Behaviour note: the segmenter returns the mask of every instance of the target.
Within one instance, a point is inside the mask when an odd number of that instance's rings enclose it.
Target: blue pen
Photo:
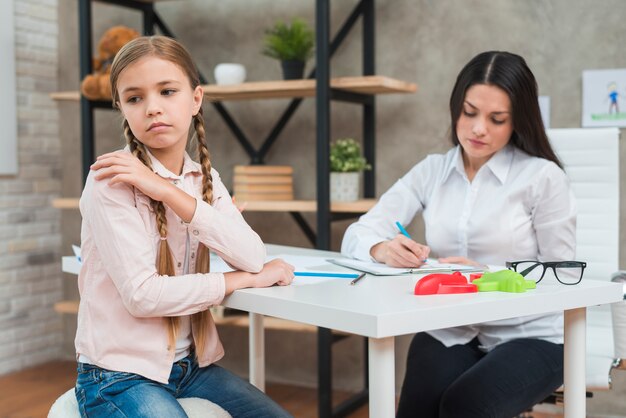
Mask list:
[[[359,277],[359,274],[351,273],[341,273],[319,272],[301,272],[298,271],[294,272],[294,276],[313,277],[323,277],[344,278],[355,279]]]
[[[406,237],[410,239],[412,239],[408,232],[406,230],[399,221],[396,221],[395,223],[400,232]],[[429,261],[428,259],[424,259],[422,260],[424,263],[428,263]]]
[[[409,234],[399,221],[396,221],[395,223],[400,232],[405,236],[410,239],[411,239],[411,236]]]

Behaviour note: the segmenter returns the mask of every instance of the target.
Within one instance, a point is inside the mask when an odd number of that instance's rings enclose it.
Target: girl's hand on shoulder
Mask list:
[[[479,263],[473,260],[463,257],[458,256],[454,256],[452,257],[446,257],[440,258],[437,260],[441,263],[466,265],[469,266],[481,267],[483,266]]]
[[[371,248],[371,255],[378,261],[392,267],[418,267],[423,265],[430,252],[430,248],[411,239],[401,234],[399,234],[391,240],[382,242]]]
[[[281,259],[274,259],[264,264],[262,271],[254,275],[254,280],[253,287],[268,287],[275,284],[283,286],[290,285],[294,278],[294,267]]]
[[[156,174],[133,155],[127,152],[120,151],[100,155],[91,166],[91,170],[97,171],[95,178],[97,180],[110,179],[108,184],[111,186],[120,183],[125,183],[133,186],[139,189],[145,194],[151,198],[158,201],[162,201],[164,192],[171,183]]]

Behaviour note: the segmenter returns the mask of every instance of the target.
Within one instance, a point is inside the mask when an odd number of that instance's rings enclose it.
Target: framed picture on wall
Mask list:
[[[626,127],[626,69],[607,69],[605,70],[589,70],[583,71],[583,94],[582,127]]]
[[[3,91],[0,95],[0,126],[2,126],[2,131],[0,134],[0,176],[17,174],[17,145],[16,82],[14,32],[14,13],[13,9],[14,5],[14,1],[0,1],[0,85],[3,86]]]

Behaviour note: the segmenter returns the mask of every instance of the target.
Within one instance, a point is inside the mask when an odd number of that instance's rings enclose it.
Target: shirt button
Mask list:
[[[179,180],[173,180],[173,184],[178,185],[179,184]]]
[[[198,234],[199,236],[199,231],[197,230],[193,230],[193,235],[197,236]]]
[[[182,264],[181,262],[178,262],[177,265],[179,268],[183,265]]]

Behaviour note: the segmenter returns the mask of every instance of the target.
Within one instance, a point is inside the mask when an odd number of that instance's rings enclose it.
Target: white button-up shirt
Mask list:
[[[359,259],[371,261],[370,249],[377,243],[391,239],[398,234],[395,222],[408,225],[419,212],[424,218],[426,243],[431,249],[431,257],[462,256],[490,266],[504,266],[506,261],[527,260],[557,261],[574,259],[576,215],[575,201],[564,171],[551,161],[530,156],[510,144],[497,153],[480,168],[471,182],[467,178],[459,145],[443,155],[431,155],[415,166],[389,189],[372,209],[346,230],[342,245],[342,254]],[[563,317],[561,313],[516,318],[428,332],[447,346],[467,343],[477,336],[484,350],[489,350],[501,343],[518,338],[537,338],[557,343],[563,343]]]

